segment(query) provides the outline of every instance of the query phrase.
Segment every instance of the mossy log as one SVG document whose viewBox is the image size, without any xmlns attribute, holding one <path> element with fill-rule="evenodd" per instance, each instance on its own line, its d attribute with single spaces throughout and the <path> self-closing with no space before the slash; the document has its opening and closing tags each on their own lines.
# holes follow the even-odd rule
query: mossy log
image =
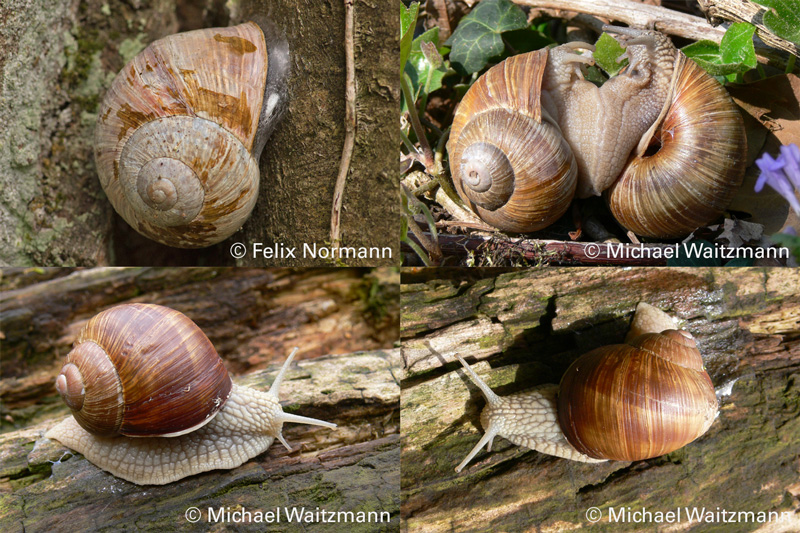
<svg viewBox="0 0 800 533">
<path fill-rule="evenodd" d="M 4 432 L 0 436 L 0 531 L 115 530 L 135 524 L 144 530 L 179 529 L 191 525 L 183 515 L 190 506 L 201 509 L 200 523 L 208 528 L 229 526 L 209 520 L 208 508 L 270 512 L 277 507 L 293 509 L 389 513 L 390 523 L 285 523 L 254 523 L 254 531 L 298 531 L 310 527 L 331 531 L 397 530 L 399 519 L 399 386 L 395 377 L 401 367 L 399 350 L 394 347 L 398 326 L 397 272 L 390 269 L 82 269 L 4 270 L 0 327 L 3 337 L 3 370 L 0 393 Z M 235 375 L 235 383 L 266 391 L 292 346 L 299 346 L 302 360 L 292 366 L 279 393 L 286 411 L 337 423 L 337 430 L 287 423 L 283 434 L 294 450 L 289 453 L 279 443 L 234 470 L 205 472 L 164 486 L 139 486 L 113 477 L 53 440 L 42 438 L 45 431 L 69 413 L 54 391 L 53 381 L 63 358 L 85 321 L 100 310 L 125 301 L 157 303 L 179 309 L 199 324 Z"/>
<path fill-rule="evenodd" d="M 404 365 L 402 388 L 402 515 L 407 531 L 561 531 L 591 527 L 592 531 L 660 531 L 670 524 L 609 522 L 610 508 L 669 512 L 679 508 L 786 513 L 775 526 L 800 531 L 800 271 L 785 269 L 590 269 L 502 271 L 417 270 L 403 273 L 401 331 Z M 459 475 L 453 470 L 479 440 L 482 430 L 479 415 L 486 402 L 454 357 L 459 353 L 501 397 L 544 383 L 557 383 L 569 364 L 581 354 L 604 345 L 622 342 L 637 302 L 646 301 L 675 316 L 694 335 L 721 401 L 720 415 L 707 433 L 686 447 L 658 458 L 633 462 L 577 463 L 518 447 L 498 437 L 490 453 L 483 449 Z M 729 523 L 690 522 L 684 510 L 681 531 L 754 531 L 764 524 L 745 520 Z M 599 507 L 602 517 L 595 525 L 585 515 L 591 507 Z"/>
</svg>

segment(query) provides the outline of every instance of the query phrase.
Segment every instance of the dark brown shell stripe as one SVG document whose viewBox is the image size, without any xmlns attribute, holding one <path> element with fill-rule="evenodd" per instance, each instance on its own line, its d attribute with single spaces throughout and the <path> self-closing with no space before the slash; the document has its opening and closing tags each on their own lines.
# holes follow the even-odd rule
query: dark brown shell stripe
<svg viewBox="0 0 800 533">
<path fill-rule="evenodd" d="M 109 309 L 97 315 L 89 321 L 76 342 L 94 341 L 107 352 L 119 375 L 124 401 L 124 412 L 119 430 L 122 434 L 135 436 L 172 434 L 196 427 L 218 411 L 230 394 L 232 383 L 222 362 L 211 343 L 199 328 L 187 317 L 181 313 L 161 306 L 144 304 L 130 304 Z"/>
</svg>

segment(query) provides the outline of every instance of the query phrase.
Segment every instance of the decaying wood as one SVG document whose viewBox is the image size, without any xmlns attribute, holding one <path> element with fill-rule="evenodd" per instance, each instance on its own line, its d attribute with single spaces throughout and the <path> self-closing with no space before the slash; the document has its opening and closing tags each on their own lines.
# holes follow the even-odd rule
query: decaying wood
<svg viewBox="0 0 800 533">
<path fill-rule="evenodd" d="M 441 270 L 439 280 L 426 269 L 404 273 L 401 326 L 404 370 L 402 377 L 402 515 L 409 531 L 564 531 L 592 526 L 592 531 L 655 531 L 656 524 L 609 524 L 609 507 L 668 511 L 687 506 L 714 510 L 787 512 L 787 521 L 776 524 L 783 531 L 800 529 L 800 325 L 800 273 L 795 269 L 651 269 L 561 269 L 497 273 L 485 268 L 477 274 L 456 269 Z M 721 399 L 721 412 L 708 433 L 690 445 L 662 457 L 644 461 L 583 464 L 552 457 L 511 445 L 506 439 L 496 438 L 491 453 L 484 450 L 458 475 L 453 470 L 477 442 L 482 431 L 479 416 L 486 402 L 455 360 L 456 353 L 466 358 L 496 392 L 502 396 L 544 383 L 557 383 L 569 364 L 581 354 L 603 345 L 622 342 L 636 304 L 644 300 L 674 315 L 696 338 L 715 387 L 732 387 Z M 604 518 L 593 527 L 584 513 L 592 506 L 600 507 Z M 683 521 L 680 531 L 702 531 L 706 524 Z M 753 531 L 761 524 L 748 523 L 730 531 Z"/>
<path fill-rule="evenodd" d="M 335 422 L 340 426 L 336 430 L 291 424 L 284 426 L 284 435 L 294 449 L 291 453 L 275 442 L 269 450 L 234 470 L 205 472 L 164 486 L 140 486 L 115 478 L 59 444 L 43 437 L 45 430 L 67 413 L 65 409 L 51 420 L 24 429 L 0 435 L 0 531 L 58 531 L 66 524 L 74 531 L 112 531 L 135 524 L 145 530 L 172 529 L 189 524 L 183 515 L 191 506 L 201 509 L 200 523 L 211 527 L 208 509 L 230 508 L 264 512 L 285 507 L 323 508 L 328 511 L 389 511 L 392 522 L 381 524 L 342 523 L 329 525 L 329 531 L 393 531 L 398 528 L 399 487 L 399 387 L 394 377 L 400 361 L 398 349 L 329 356 L 301 363 L 291 369 L 281 388 L 281 397 L 289 411 Z M 268 390 L 278 366 L 234 380 L 241 385 Z M 314 525 L 284 523 L 266 527 L 258 523 L 259 530 L 301 531 Z"/>
</svg>

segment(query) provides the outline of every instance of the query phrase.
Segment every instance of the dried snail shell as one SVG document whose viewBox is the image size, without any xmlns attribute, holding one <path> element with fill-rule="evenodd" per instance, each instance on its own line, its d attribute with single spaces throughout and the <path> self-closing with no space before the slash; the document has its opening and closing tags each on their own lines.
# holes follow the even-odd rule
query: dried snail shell
<svg viewBox="0 0 800 533">
<path fill-rule="evenodd" d="M 108 91 L 100 108 L 95 135 L 95 157 L 101 184 L 116 211 L 140 234 L 169 246 L 184 248 L 206 247 L 224 240 L 240 228 L 248 218 L 256 202 L 259 182 L 258 160 L 268 137 L 284 113 L 286 105 L 286 78 L 288 71 L 288 44 L 269 23 L 248 22 L 234 27 L 197 30 L 169 36 L 152 43 L 123 68 Z"/>
</svg>

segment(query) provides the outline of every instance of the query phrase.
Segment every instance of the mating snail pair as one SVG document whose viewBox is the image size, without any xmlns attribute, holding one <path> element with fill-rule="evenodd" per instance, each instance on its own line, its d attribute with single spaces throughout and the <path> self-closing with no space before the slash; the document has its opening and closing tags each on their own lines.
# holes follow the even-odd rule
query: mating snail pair
<svg viewBox="0 0 800 533">
<path fill-rule="evenodd" d="M 640 302 L 625 344 L 601 347 L 578 358 L 563 375 L 560 385 L 544 385 L 508 396 L 499 397 L 480 379 L 463 359 L 458 357 L 464 368 L 481 390 L 487 402 L 480 418 L 485 434 L 456 469 L 459 473 L 485 445 L 490 450 L 495 435 L 505 437 L 513 443 L 551 455 L 582 462 L 598 462 L 608 460 L 636 461 L 659 456 L 680 448 L 704 434 L 717 416 L 718 406 L 714 388 L 692 335 L 683 330 L 676 330 L 674 321 L 665 312 Z"/>
<path fill-rule="evenodd" d="M 95 158 L 101 185 L 115 209 L 129 225 L 144 236 L 173 247 L 194 248 L 209 246 L 227 238 L 242 226 L 254 208 L 259 190 L 259 158 L 269 136 L 286 110 L 289 61 L 288 43 L 270 23 L 261 21 L 225 28 L 213 28 L 180 33 L 153 42 L 123 68 L 106 94 L 100 109 L 95 135 Z"/>
<path fill-rule="evenodd" d="M 606 30 L 627 37 L 625 56 L 631 61 L 628 67 L 599 87 L 584 79 L 581 66 L 593 63 L 591 56 L 575 53 L 579 49 L 594 51 L 592 44 L 574 42 L 508 58 L 485 73 L 468 91 L 457 108 L 447 147 L 454 184 L 461 198 L 486 222 L 504 231 L 529 232 L 547 227 L 565 213 L 575 195 L 580 198 L 603 194 L 617 222 L 640 236 L 660 238 L 680 237 L 716 219 L 729 204 L 743 180 L 746 140 L 742 117 L 723 86 L 680 52 L 661 32 L 607 26 Z"/>
<path fill-rule="evenodd" d="M 282 434 L 283 423 L 290 422 L 336 428 L 333 423 L 283 412 L 278 397 L 279 387 L 296 351 L 290 354 L 267 393 L 233 384 L 217 352 L 200 328 L 182 313 L 162 306 L 146 304 L 125 304 L 103 311 L 88 321 L 80 333 L 56 380 L 56 388 L 74 415 L 49 430 L 45 435 L 81 453 L 91 462 L 116 476 L 138 484 L 164 484 L 204 471 L 234 468 L 267 450 L 275 438 L 291 451 Z"/>
</svg>

